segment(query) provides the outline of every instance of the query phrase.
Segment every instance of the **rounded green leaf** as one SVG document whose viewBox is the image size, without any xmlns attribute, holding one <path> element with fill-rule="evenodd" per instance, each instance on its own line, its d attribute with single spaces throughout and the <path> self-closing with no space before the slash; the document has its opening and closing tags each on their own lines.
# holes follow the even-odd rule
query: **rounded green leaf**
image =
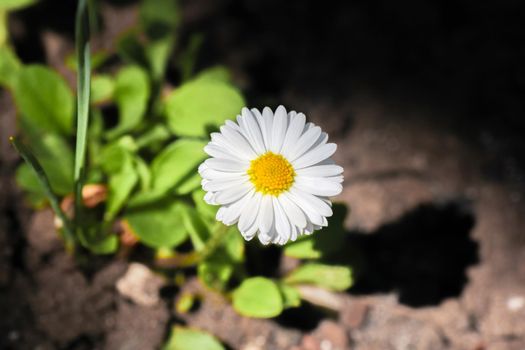
<svg viewBox="0 0 525 350">
<path fill-rule="evenodd" d="M 224 348 L 220 342 L 210 334 L 199 330 L 176 326 L 172 330 L 170 337 L 162 349 L 165 350 L 224 350 Z"/>
<path fill-rule="evenodd" d="M 197 171 L 198 166 L 207 156 L 203 150 L 207 142 L 195 140 L 180 139 L 170 145 L 160 154 L 153 160 L 151 169 L 152 171 L 152 189 L 159 191 L 166 191 L 175 188 L 176 194 L 187 194 L 199 186 L 200 182 L 200 177 Z"/>
<path fill-rule="evenodd" d="M 183 136 L 203 136 L 209 134 L 210 131 L 216 129 L 228 119 L 234 119 L 245 105 L 245 101 L 239 91 L 232 86 L 219 80 L 207 79 L 196 79 L 185 84 L 171 93 L 166 102 L 166 112 L 169 126 L 175 134 Z"/>
<path fill-rule="evenodd" d="M 27 6 L 31 5 L 37 1 L 35 0 L 4 0 L 0 1 L 0 9 L 4 9 L 12 11 L 21 9 Z"/>
<path fill-rule="evenodd" d="M 173 201 L 170 203 L 161 202 L 148 206 L 135 208 L 133 211 L 126 213 L 125 217 L 130 225 L 134 233 L 140 238 L 141 242 L 153 248 L 168 247 L 174 247 L 180 244 L 187 238 L 187 232 L 184 227 L 182 219 L 183 204 L 177 201 Z"/>
<path fill-rule="evenodd" d="M 346 266 L 341 266 L 327 265 L 315 263 L 310 263 L 301 266 L 294 270 L 285 280 L 286 283 L 293 284 L 313 284 L 330 290 L 341 291 L 348 289 L 352 284 L 352 278 L 351 269 Z"/>
<path fill-rule="evenodd" d="M 301 298 L 298 290 L 295 288 L 291 286 L 284 284 L 280 284 L 279 286 L 283 299 L 283 304 L 284 308 L 299 307 L 301 304 Z"/>
<path fill-rule="evenodd" d="M 108 101 L 112 99 L 115 87 L 114 80 L 110 76 L 106 75 L 97 75 L 93 76 L 91 84 L 91 99 L 93 103 L 98 104 Z"/>
<path fill-rule="evenodd" d="M 233 292 L 233 306 L 236 311 L 245 316 L 261 318 L 268 318 L 277 316 L 283 311 L 283 300 L 279 289 L 275 282 L 269 279 L 261 277 L 254 277 L 244 280 L 243 283 Z"/>
<path fill-rule="evenodd" d="M 10 48 L 6 47 L 0 47 L 0 85 L 3 85 L 11 89 L 14 87 L 21 64 L 18 58 Z"/>
<path fill-rule="evenodd" d="M 129 66 L 120 70 L 116 78 L 115 85 L 114 96 L 119 109 L 119 121 L 116 127 L 108 132 L 108 137 L 111 138 L 115 137 L 131 130 L 140 124 L 145 114 L 150 93 L 149 79 L 147 73 L 141 68 L 137 66 Z"/>
<path fill-rule="evenodd" d="M 23 119 L 33 126 L 37 126 L 41 130 L 65 134 L 71 134 L 73 130 L 73 124 L 74 102 L 72 92 L 66 83 L 59 74 L 43 66 L 37 65 L 30 65 L 24 67 L 20 70 L 14 90 L 15 101 L 18 109 Z"/>
</svg>

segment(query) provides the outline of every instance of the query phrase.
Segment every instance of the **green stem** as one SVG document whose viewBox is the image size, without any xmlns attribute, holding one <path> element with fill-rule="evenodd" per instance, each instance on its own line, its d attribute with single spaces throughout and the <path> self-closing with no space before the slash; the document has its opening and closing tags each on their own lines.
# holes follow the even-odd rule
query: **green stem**
<svg viewBox="0 0 525 350">
<path fill-rule="evenodd" d="M 79 0 L 76 16 L 76 36 L 77 72 L 77 127 L 74 170 L 75 192 L 75 207 L 74 226 L 77 234 L 82 234 L 81 223 L 83 214 L 82 191 L 85 175 L 86 142 L 89 117 L 90 91 L 90 75 L 91 71 L 90 62 L 90 48 L 89 39 L 90 35 L 89 28 L 89 3 L 84 0 Z"/>
<path fill-rule="evenodd" d="M 62 210 L 60 206 L 58 197 L 53 192 L 48 178 L 43 168 L 39 162 L 29 149 L 22 143 L 13 137 L 8 138 L 11 143 L 23 159 L 35 174 L 55 214 L 63 223 L 63 234 L 68 250 L 72 250 L 74 246 L 75 238 L 73 231 L 71 222 Z"/>
<path fill-rule="evenodd" d="M 195 266 L 210 256 L 221 246 L 228 234 L 229 227 L 221 223 L 217 223 L 210 238 L 206 242 L 205 246 L 202 250 L 184 254 L 178 254 L 173 257 L 156 260 L 156 265 L 162 268 L 185 268 Z"/>
</svg>

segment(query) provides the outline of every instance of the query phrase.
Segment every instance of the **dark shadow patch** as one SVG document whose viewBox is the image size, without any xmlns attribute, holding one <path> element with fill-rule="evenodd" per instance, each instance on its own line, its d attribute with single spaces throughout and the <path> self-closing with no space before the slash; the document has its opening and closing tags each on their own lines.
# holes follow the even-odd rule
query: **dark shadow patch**
<svg viewBox="0 0 525 350">
<path fill-rule="evenodd" d="M 460 296 L 468 279 L 466 273 L 468 267 L 479 262 L 478 244 L 469 236 L 476 220 L 466 204 L 461 202 L 449 202 L 444 204 L 424 204 L 407 213 L 396 222 L 384 225 L 371 234 L 351 233 L 348 237 L 348 244 L 352 247 L 351 251 L 359 255 L 352 258 L 355 274 L 355 283 L 349 292 L 358 295 L 364 294 L 385 293 L 394 291 L 398 293 L 400 303 L 415 307 L 437 305 L 447 298 Z"/>
<path fill-rule="evenodd" d="M 318 324 L 324 319 L 330 316 L 326 310 L 326 312 L 318 307 L 303 301 L 300 307 L 287 309 L 282 312 L 275 320 L 280 325 L 284 327 L 296 329 L 307 332 L 312 331 L 317 328 Z"/>
<path fill-rule="evenodd" d="M 247 274 L 251 276 L 278 277 L 278 271 L 282 253 L 282 248 L 273 245 L 267 246 L 262 246 L 258 241 L 249 243 L 245 245 L 246 255 L 245 266 Z M 257 241 L 257 238 L 253 239 Z"/>
</svg>

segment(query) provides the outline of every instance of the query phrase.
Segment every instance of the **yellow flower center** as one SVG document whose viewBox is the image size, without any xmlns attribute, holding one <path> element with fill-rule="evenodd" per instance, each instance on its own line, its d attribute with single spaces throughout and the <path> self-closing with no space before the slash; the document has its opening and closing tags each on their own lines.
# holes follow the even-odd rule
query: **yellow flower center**
<svg viewBox="0 0 525 350">
<path fill-rule="evenodd" d="M 281 155 L 268 152 L 251 161 L 250 167 L 247 172 L 249 176 L 257 191 L 267 195 L 277 196 L 291 187 L 294 181 L 295 172 L 291 164 Z"/>
</svg>

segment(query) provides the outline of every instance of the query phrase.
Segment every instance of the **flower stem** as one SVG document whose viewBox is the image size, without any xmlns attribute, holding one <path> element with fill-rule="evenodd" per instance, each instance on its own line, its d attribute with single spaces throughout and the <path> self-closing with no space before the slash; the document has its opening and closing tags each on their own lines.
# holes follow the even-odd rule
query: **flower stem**
<svg viewBox="0 0 525 350">
<path fill-rule="evenodd" d="M 165 268 L 185 268 L 195 266 L 197 265 L 213 254 L 223 243 L 228 234 L 228 229 L 229 227 L 221 223 L 217 223 L 210 238 L 207 240 L 205 245 L 202 250 L 184 254 L 178 254 L 175 256 L 168 258 L 160 258 L 156 259 L 155 263 L 158 267 Z"/>
</svg>

